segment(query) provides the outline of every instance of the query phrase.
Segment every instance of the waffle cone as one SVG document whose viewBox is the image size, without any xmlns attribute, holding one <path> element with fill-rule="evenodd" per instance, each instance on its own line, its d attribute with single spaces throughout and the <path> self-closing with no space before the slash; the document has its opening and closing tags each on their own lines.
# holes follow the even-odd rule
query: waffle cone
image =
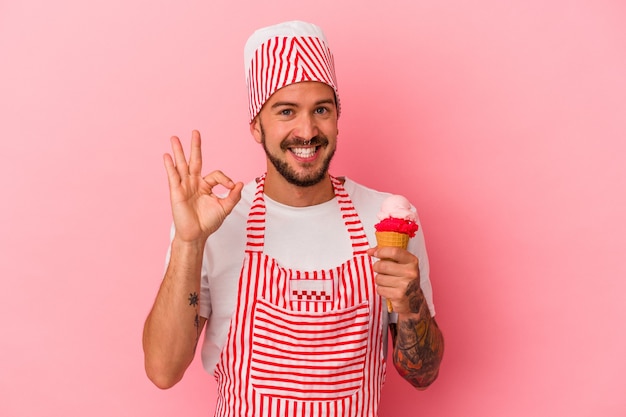
<svg viewBox="0 0 626 417">
<path fill-rule="evenodd" d="M 397 247 L 405 249 L 407 248 L 409 240 L 409 235 L 402 233 L 384 231 L 386 232 L 380 232 L 376 231 L 375 233 L 378 246 L 383 247 Z"/>
</svg>

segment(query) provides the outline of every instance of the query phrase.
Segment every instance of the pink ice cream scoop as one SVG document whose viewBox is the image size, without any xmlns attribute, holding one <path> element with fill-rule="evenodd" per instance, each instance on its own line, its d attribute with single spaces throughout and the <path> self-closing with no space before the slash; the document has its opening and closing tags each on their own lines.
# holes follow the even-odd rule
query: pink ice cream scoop
<svg viewBox="0 0 626 417">
<path fill-rule="evenodd" d="M 405 220 L 416 221 L 416 213 L 412 209 L 410 202 L 404 196 L 398 195 L 391 195 L 384 200 L 381 206 L 380 212 L 378 214 L 379 221 L 391 217 Z"/>
<path fill-rule="evenodd" d="M 377 216 L 381 221 L 375 225 L 376 232 L 394 232 L 408 235 L 408 237 L 414 237 L 418 227 L 416 222 L 417 216 L 410 203 L 404 196 L 398 195 L 391 195 L 384 200 L 381 206 L 381 209 Z"/>
</svg>

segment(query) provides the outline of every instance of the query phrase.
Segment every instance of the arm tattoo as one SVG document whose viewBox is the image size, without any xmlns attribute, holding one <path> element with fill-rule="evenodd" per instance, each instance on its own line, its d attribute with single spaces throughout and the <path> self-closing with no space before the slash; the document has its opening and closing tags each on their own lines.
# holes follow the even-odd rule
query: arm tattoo
<svg viewBox="0 0 626 417">
<path fill-rule="evenodd" d="M 189 305 L 195 308 L 194 326 L 196 329 L 196 347 L 201 333 L 199 315 L 198 311 L 199 297 L 198 295 L 195 291 L 194 293 L 190 293 L 189 295 L 188 302 L 189 300 Z"/>
<path fill-rule="evenodd" d="M 393 356 L 394 364 L 400 375 L 417 388 L 425 388 L 436 379 L 443 354 L 443 337 L 435 321 L 431 316 L 426 302 L 419 285 L 419 280 L 414 280 L 407 288 L 406 294 L 409 298 L 410 310 L 412 314 L 408 317 L 399 318 L 397 325 L 390 324 L 394 349 Z"/>
</svg>

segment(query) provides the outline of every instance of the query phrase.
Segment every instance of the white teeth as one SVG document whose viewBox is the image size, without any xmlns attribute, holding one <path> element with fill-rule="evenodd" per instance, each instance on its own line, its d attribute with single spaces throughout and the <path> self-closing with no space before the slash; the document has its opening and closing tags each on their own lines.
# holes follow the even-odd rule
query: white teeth
<svg viewBox="0 0 626 417">
<path fill-rule="evenodd" d="M 292 148 L 291 151 L 297 156 L 301 158 L 307 158 L 312 157 L 315 153 L 317 148 L 313 147 L 307 147 L 305 148 Z"/>
</svg>

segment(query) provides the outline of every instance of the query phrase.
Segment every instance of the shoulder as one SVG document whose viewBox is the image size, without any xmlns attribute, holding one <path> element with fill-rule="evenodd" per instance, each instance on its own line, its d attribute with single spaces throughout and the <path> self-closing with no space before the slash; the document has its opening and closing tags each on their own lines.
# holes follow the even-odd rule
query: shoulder
<svg viewBox="0 0 626 417">
<path fill-rule="evenodd" d="M 390 193 L 377 190 L 364 185 L 344 176 L 345 177 L 338 177 L 343 181 L 344 187 L 349 194 L 354 198 L 355 197 L 365 196 L 368 198 L 373 198 L 383 200 L 390 195 Z"/>
<path fill-rule="evenodd" d="M 383 201 L 391 194 L 387 192 L 376 190 L 359 183 L 346 177 L 342 177 L 344 180 L 344 187 L 351 199 L 357 212 L 364 212 L 371 213 L 375 216 L 379 210 Z"/>
</svg>

